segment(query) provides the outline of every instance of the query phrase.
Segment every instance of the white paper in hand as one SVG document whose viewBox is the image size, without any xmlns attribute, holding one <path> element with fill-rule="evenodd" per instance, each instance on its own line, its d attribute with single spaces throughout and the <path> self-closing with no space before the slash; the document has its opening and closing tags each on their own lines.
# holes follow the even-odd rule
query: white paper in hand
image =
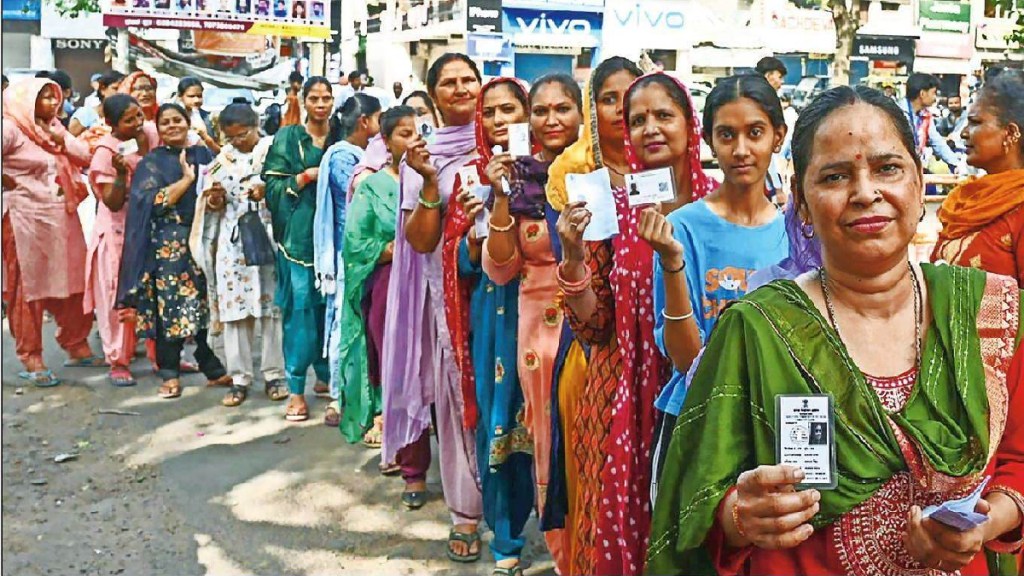
<svg viewBox="0 0 1024 576">
<path fill-rule="evenodd" d="M 121 142 L 117 147 L 117 153 L 123 156 L 127 156 L 133 154 L 139 153 L 139 147 L 138 143 L 135 139 L 131 139 L 126 141 Z"/>
<path fill-rule="evenodd" d="M 625 180 L 629 203 L 630 207 L 645 206 L 663 202 L 672 202 L 675 198 L 675 185 L 672 167 L 665 167 L 626 175 Z"/>
<path fill-rule="evenodd" d="M 975 512 L 976 506 L 981 497 L 983 491 L 991 478 L 987 476 L 972 493 L 961 499 L 948 501 L 936 506 L 930 506 L 923 509 L 922 517 L 931 519 L 962 532 L 968 531 L 979 526 L 987 520 L 989 516 Z"/>
<path fill-rule="evenodd" d="M 566 174 L 566 188 L 570 202 L 585 202 L 587 210 L 591 213 L 591 220 L 583 235 L 583 241 L 600 241 L 608 239 L 618 234 L 619 230 L 615 201 L 607 168 L 603 168 L 587 174 Z"/>
<path fill-rule="evenodd" d="M 474 226 L 476 233 L 476 237 L 480 239 L 485 238 L 489 235 L 489 230 L 490 212 L 485 206 L 476 216 Z M 472 193 L 483 202 L 486 202 L 490 195 L 491 189 L 489 186 L 478 185 L 472 189 Z"/>
<path fill-rule="evenodd" d="M 525 123 L 519 124 L 512 124 L 508 126 L 509 144 L 509 152 L 514 157 L 526 157 L 532 155 L 530 143 L 530 129 L 529 124 Z"/>
<path fill-rule="evenodd" d="M 464 166 L 457 171 L 460 178 L 462 189 L 466 191 L 472 192 L 476 187 L 480 185 L 480 179 L 475 165 L 471 165 L 467 166 Z"/>
</svg>

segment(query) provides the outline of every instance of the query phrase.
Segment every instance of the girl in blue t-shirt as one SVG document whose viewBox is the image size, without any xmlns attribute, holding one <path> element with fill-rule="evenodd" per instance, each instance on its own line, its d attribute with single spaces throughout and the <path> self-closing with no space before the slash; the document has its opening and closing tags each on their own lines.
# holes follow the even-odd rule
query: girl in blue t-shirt
<svg viewBox="0 0 1024 576">
<path fill-rule="evenodd" d="M 722 185 L 705 199 L 684 206 L 664 217 L 658 210 L 645 210 L 638 232 L 656 251 L 654 277 L 655 335 L 657 344 L 674 365 L 673 376 L 655 404 L 665 414 L 660 426 L 654 464 L 655 491 L 661 459 L 685 396 L 684 375 L 693 366 L 725 306 L 747 294 L 749 277 L 754 271 L 775 264 L 787 256 L 789 247 L 783 215 L 768 198 L 765 183 L 772 156 L 781 149 L 787 130 L 781 103 L 772 87 L 759 75 L 730 76 L 718 84 L 708 96 L 703 116 L 704 139 L 711 147 L 725 176 Z"/>
</svg>

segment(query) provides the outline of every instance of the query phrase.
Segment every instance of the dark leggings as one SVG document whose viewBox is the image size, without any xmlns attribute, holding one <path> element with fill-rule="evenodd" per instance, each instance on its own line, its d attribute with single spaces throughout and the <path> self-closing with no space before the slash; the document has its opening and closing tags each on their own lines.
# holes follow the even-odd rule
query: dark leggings
<svg viewBox="0 0 1024 576">
<path fill-rule="evenodd" d="M 164 382 L 179 378 L 181 358 L 185 343 L 185 339 L 166 339 L 161 335 L 156 338 L 156 360 L 158 368 L 158 375 Z M 226 375 L 226 370 L 214 352 L 209 346 L 207 340 L 207 330 L 201 330 L 195 335 L 196 349 L 195 356 L 201 371 L 209 380 L 216 380 Z"/>
</svg>

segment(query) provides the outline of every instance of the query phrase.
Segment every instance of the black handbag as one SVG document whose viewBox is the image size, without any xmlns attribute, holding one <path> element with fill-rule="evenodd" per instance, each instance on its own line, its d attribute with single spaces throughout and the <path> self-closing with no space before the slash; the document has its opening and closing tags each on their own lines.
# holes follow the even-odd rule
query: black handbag
<svg viewBox="0 0 1024 576">
<path fill-rule="evenodd" d="M 268 234 L 264 223 L 261 219 L 257 203 L 249 202 L 249 210 L 240 216 L 234 231 L 232 242 L 237 242 L 241 241 L 243 254 L 246 266 L 260 266 L 273 264 L 275 260 L 275 254 L 272 242 Z"/>
</svg>

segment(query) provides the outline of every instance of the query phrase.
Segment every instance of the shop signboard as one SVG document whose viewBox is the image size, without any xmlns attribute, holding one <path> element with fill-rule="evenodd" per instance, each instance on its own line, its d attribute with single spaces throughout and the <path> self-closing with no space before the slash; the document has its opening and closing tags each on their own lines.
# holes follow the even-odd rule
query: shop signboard
<svg viewBox="0 0 1024 576">
<path fill-rule="evenodd" d="M 14 20 L 37 21 L 40 19 L 40 4 L 41 0 L 3 0 L 2 5 L 2 20 Z"/>
<path fill-rule="evenodd" d="M 971 25 L 971 3 L 967 1 L 945 0 L 920 0 L 920 16 L 919 23 L 923 31 L 936 32 L 949 32 L 961 34 L 969 34 Z"/>
<path fill-rule="evenodd" d="M 515 45 L 559 46 L 580 47 L 597 47 L 601 42 L 602 19 L 601 14 L 597 12 L 557 10 L 540 10 L 504 7 L 503 12 L 503 24 L 505 32 L 510 36 Z"/>
<path fill-rule="evenodd" d="M 766 8 L 763 14 L 766 46 L 773 52 L 780 54 L 805 53 L 813 53 L 830 55 L 835 53 L 836 45 L 836 31 L 831 12 L 798 8 L 789 2 L 765 3 Z"/>
<path fill-rule="evenodd" d="M 331 0 L 102 0 L 103 24 L 108 27 L 121 28 L 129 27 L 241 33 L 276 36 L 327 39 L 331 38 L 330 20 Z"/>
<path fill-rule="evenodd" d="M 502 0 L 467 0 L 467 13 L 466 29 L 468 33 L 490 34 L 502 33 Z"/>
<path fill-rule="evenodd" d="M 914 59 L 915 39 L 911 37 L 858 35 L 854 40 L 853 51 L 853 56 L 876 61 L 889 61 L 910 62 Z"/>
<path fill-rule="evenodd" d="M 474 60 L 494 62 L 513 62 L 515 51 L 511 41 L 508 37 L 500 34 L 484 34 L 468 33 L 467 38 L 467 54 Z"/>
</svg>

